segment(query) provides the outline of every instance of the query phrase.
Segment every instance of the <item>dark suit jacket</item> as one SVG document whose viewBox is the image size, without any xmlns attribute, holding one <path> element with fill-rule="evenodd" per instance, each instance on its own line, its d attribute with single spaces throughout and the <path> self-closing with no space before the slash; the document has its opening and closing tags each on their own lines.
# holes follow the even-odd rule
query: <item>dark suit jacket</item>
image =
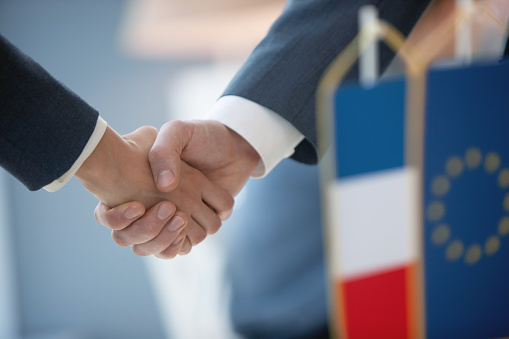
<svg viewBox="0 0 509 339">
<path fill-rule="evenodd" d="M 351 40 L 357 32 L 357 12 L 360 5 L 371 3 L 379 7 L 380 17 L 390 21 L 405 34 L 409 32 L 431 0 L 290 0 L 281 16 L 273 26 L 267 36 L 255 50 L 224 93 L 243 97 L 258 103 L 276 112 L 289 121 L 305 135 L 306 139 L 298 146 L 293 158 L 306 163 L 317 163 L 315 119 L 315 90 L 320 77 L 330 62 Z M 0 36 L 0 165 L 32 190 L 37 190 L 63 175 L 78 158 L 94 129 L 98 115 L 96 111 L 53 78 L 41 67 Z M 386 67 L 393 54 L 387 49 L 382 49 L 381 58 L 382 69 Z M 356 77 L 356 71 L 349 74 L 350 79 Z"/>
<path fill-rule="evenodd" d="M 94 130 L 99 113 L 53 78 L 39 65 L 20 51 L 0 35 L 0 165 L 31 190 L 37 190 L 63 175 L 78 158 Z"/>
<path fill-rule="evenodd" d="M 236 95 L 253 101 L 276 112 L 290 122 L 305 136 L 305 140 L 298 146 L 292 158 L 305 163 L 316 163 L 318 159 L 316 141 L 315 112 L 315 91 L 320 78 L 325 69 L 358 32 L 357 13 L 361 5 L 372 4 L 378 8 L 380 18 L 390 22 L 404 34 L 408 34 L 431 0 L 289 0 L 283 13 L 271 28 L 267 36 L 256 48 L 225 91 L 223 95 Z M 381 70 L 387 67 L 394 55 L 389 48 L 382 46 L 380 58 Z M 355 66 L 345 79 L 356 79 L 357 70 Z"/>
</svg>

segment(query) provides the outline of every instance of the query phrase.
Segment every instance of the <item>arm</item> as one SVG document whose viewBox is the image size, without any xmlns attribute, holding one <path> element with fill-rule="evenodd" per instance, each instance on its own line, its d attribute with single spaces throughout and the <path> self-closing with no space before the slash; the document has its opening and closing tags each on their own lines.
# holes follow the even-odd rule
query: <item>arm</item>
<svg viewBox="0 0 509 339">
<path fill-rule="evenodd" d="M 184 184 L 183 168 L 180 164 L 180 158 L 185 159 L 194 166 L 199 166 L 202 172 L 215 184 L 226 189 L 230 195 L 236 195 L 244 185 L 251 175 L 259 162 L 259 157 L 257 153 L 246 140 L 222 124 L 214 121 L 172 121 L 163 126 L 150 152 L 149 158 L 153 167 L 160 167 L 159 171 L 152 172 L 159 175 L 154 177 L 160 190 L 175 192 Z M 125 215 L 125 211 L 132 207 L 139 208 L 141 204 L 137 202 L 132 202 L 110 209 L 101 202 L 96 209 L 96 218 L 102 224 L 113 229 L 124 228 L 129 231 L 129 236 L 125 240 L 124 245 L 138 244 L 144 248 L 144 253 L 162 257 L 152 241 L 144 242 L 149 238 L 146 233 L 147 227 L 158 225 L 162 227 L 163 222 L 157 219 L 156 214 L 152 209 L 142 217 L 133 222 Z M 160 173 L 171 175 L 169 180 L 159 178 Z M 218 214 L 225 218 L 229 216 L 229 211 Z M 175 185 L 177 189 L 172 190 Z"/>
<path fill-rule="evenodd" d="M 122 137 L 108 127 L 102 139 L 94 151 L 77 171 L 76 176 L 88 190 L 106 205 L 114 205 L 135 199 L 141 202 L 142 206 L 134 206 L 140 211 L 153 206 L 162 200 L 172 201 L 180 212 L 168 223 L 168 219 L 173 215 L 175 208 L 164 204 L 151 209 L 149 214 L 156 218 L 158 223 L 152 223 L 144 226 L 143 236 L 131 241 L 133 228 L 117 227 L 112 234 L 115 241 L 122 246 L 135 245 L 132 250 L 139 255 L 156 254 L 166 258 L 175 256 L 177 244 L 185 246 L 179 253 L 187 253 L 192 246 L 200 242 L 209 234 L 215 233 L 222 223 L 218 215 L 228 216 L 233 206 L 233 199 L 226 191 L 213 183 L 197 170 L 182 161 L 180 165 L 182 175 L 179 186 L 171 192 L 164 193 L 157 190 L 153 180 L 148 160 L 148 153 L 157 135 L 156 128 L 144 127 Z M 180 233 L 187 223 L 185 233 Z M 185 243 L 176 241 L 186 238 Z"/>
<path fill-rule="evenodd" d="M 324 71 L 331 62 L 357 34 L 357 13 L 360 5 L 372 3 L 379 8 L 379 17 L 390 22 L 405 35 L 409 33 L 428 5 L 431 0 L 417 0 L 365 1 L 361 3 L 352 1 L 326 1 L 314 0 L 306 1 L 290 0 L 282 14 L 270 29 L 265 39 L 258 45 L 231 82 L 223 94 L 241 97 L 254 102 L 276 113 L 292 124 L 306 137 L 296 148 L 292 158 L 301 162 L 313 164 L 317 162 L 319 157 L 316 144 L 315 105 L 315 90 Z M 387 66 L 395 54 L 388 48 L 382 45 L 380 59 L 382 72 Z M 358 76 L 356 66 L 347 75 L 346 80 L 355 80 Z"/>
<path fill-rule="evenodd" d="M 96 144 L 91 147 L 91 154 L 84 157 L 81 164 L 76 164 L 89 144 L 90 137 L 97 129 L 98 113 L 83 101 L 53 78 L 40 66 L 0 36 L 0 165 L 32 190 L 36 190 L 68 174 L 70 168 L 76 167 L 76 175 L 88 190 L 106 204 L 115 205 L 135 198 L 142 202 L 141 208 L 150 207 L 164 199 L 174 201 L 185 213 L 177 213 L 178 218 L 169 219 L 175 212 L 175 207 L 167 203 L 157 205 L 154 214 L 163 223 L 169 222 L 170 236 L 160 227 L 150 227 L 147 232 L 151 239 L 159 237 L 172 244 L 177 234 L 187 236 L 187 245 L 199 243 L 207 235 L 216 231 L 222 222 L 217 214 L 228 215 L 234 200 L 222 189 L 212 183 L 198 171 L 186 164 L 182 164 L 182 185 L 171 193 L 163 194 L 155 189 L 147 158 L 149 150 L 158 132 L 152 128 L 143 128 L 123 137 L 108 127 L 99 136 Z M 125 244 L 130 232 L 123 229 L 116 229 L 113 235 L 118 244 Z M 134 247 L 133 250 L 143 253 L 143 248 Z M 188 226 L 185 233 L 180 232 L 187 222 Z M 164 250 L 159 243 L 159 252 Z M 130 209 L 127 215 L 133 216 Z M 172 220 L 178 224 L 172 226 Z M 165 252 L 164 256 L 172 256 Z"/>
<path fill-rule="evenodd" d="M 20 51 L 0 35 L 0 165 L 25 185 L 29 190 L 37 190 L 59 178 L 70 168 L 78 158 L 96 127 L 99 113 L 58 82 L 39 65 Z"/>
<path fill-rule="evenodd" d="M 293 132 L 289 140 L 297 140 L 297 146 L 292 158 L 307 163 L 317 163 L 314 92 L 322 73 L 332 60 L 354 36 L 357 30 L 356 21 L 358 6 L 346 1 L 294 1 L 290 0 L 283 13 L 270 30 L 267 36 L 258 46 L 226 89 L 224 95 L 244 98 L 279 115 L 296 128 L 297 134 Z M 150 164 L 159 190 L 169 191 L 178 186 L 180 174 L 179 160 L 183 159 L 201 170 L 212 180 L 228 190 L 233 196 L 239 191 L 256 168 L 260 156 L 252 145 L 258 145 L 248 136 L 239 134 L 223 125 L 210 121 L 198 122 L 170 122 L 162 129 L 150 154 Z M 395 24 L 403 33 L 407 34 L 425 9 L 430 0 L 415 0 L 411 1 L 380 1 L 380 16 Z M 232 119 L 252 128 L 251 120 L 242 119 L 242 107 L 230 107 L 229 119 L 220 118 L 219 121 L 231 126 Z M 125 219 L 119 222 L 115 209 L 100 221 L 111 228 L 116 222 L 129 223 Z M 387 66 L 392 55 L 387 49 L 382 51 L 382 69 Z M 141 236 L 143 224 L 155 222 L 149 217 L 142 217 L 138 224 L 140 231 L 132 233 Z M 274 136 L 265 134 L 265 130 L 262 125 L 260 130 L 252 133 L 258 140 Z M 275 158 L 275 163 L 269 161 L 271 167 L 287 154 L 292 153 L 290 149 Z M 305 136 L 304 141 L 300 142 L 301 138 L 299 131 Z M 355 70 L 348 77 L 356 78 Z M 97 210 L 101 213 L 103 206 L 99 205 Z M 290 148 L 294 146 L 291 141 L 287 144 Z"/>
</svg>

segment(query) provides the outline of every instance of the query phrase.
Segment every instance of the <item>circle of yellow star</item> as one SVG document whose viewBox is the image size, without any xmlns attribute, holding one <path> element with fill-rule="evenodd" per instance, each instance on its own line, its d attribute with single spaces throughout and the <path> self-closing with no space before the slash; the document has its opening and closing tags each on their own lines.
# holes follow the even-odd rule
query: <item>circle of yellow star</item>
<svg viewBox="0 0 509 339">
<path fill-rule="evenodd" d="M 490 152 L 483 155 L 480 149 L 474 147 L 466 150 L 464 157 L 456 156 L 452 156 L 447 159 L 444 170 L 444 174 L 436 175 L 431 182 L 430 190 L 434 198 L 427 206 L 425 210 L 425 216 L 427 220 L 437 224 L 434 228 L 431 235 L 431 242 L 437 246 L 445 246 L 445 259 L 451 262 L 455 262 L 461 259 L 468 265 L 473 265 L 477 263 L 482 259 L 483 255 L 492 256 L 498 252 L 501 246 L 501 238 L 509 234 L 509 216 L 503 216 L 498 223 L 496 233 L 489 236 L 483 243 L 474 243 L 466 246 L 461 239 L 453 238 L 450 226 L 442 221 L 446 214 L 447 209 L 442 200 L 451 190 L 451 180 L 459 177 L 464 173 L 465 169 L 472 170 L 482 167 L 488 175 L 495 175 L 499 188 L 504 190 L 509 188 L 509 168 L 500 168 L 501 164 L 501 160 L 499 154 L 495 152 Z M 505 212 L 509 212 L 509 193 L 507 193 L 502 203 L 502 207 Z"/>
</svg>

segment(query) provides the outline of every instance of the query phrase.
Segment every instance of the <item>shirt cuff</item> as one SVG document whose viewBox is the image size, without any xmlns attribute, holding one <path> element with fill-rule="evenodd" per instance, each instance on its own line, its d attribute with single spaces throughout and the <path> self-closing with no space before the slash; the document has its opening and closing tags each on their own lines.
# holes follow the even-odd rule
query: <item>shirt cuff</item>
<svg viewBox="0 0 509 339">
<path fill-rule="evenodd" d="M 71 168 L 64 174 L 59 178 L 44 187 L 48 192 L 54 192 L 58 190 L 64 186 L 74 175 L 84 162 L 96 148 L 103 136 L 106 130 L 107 126 L 107 122 L 100 117 L 99 116 L 94 130 L 91 136 L 82 152 Z"/>
<path fill-rule="evenodd" d="M 257 151 L 260 156 L 260 161 L 252 176 L 260 178 L 265 176 L 283 159 L 291 156 L 294 152 L 296 147 L 304 138 L 303 134 L 298 131 L 294 126 L 275 112 L 260 105 L 254 102 L 238 96 L 225 96 L 220 98 L 208 113 L 206 118 L 220 122 L 233 130 L 240 135 Z"/>
</svg>

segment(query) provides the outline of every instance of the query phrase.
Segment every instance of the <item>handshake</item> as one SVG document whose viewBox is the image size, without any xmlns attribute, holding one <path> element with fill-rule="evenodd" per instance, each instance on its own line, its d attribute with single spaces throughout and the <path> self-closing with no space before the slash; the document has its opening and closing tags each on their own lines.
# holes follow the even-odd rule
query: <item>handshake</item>
<svg viewBox="0 0 509 339">
<path fill-rule="evenodd" d="M 154 127 L 142 127 L 122 137 L 109 127 L 96 148 L 75 174 L 88 191 L 101 200 L 95 210 L 96 221 L 113 230 L 112 237 L 119 246 L 131 246 L 134 253 L 141 256 L 154 255 L 160 258 L 168 259 L 188 253 L 192 247 L 205 239 L 207 235 L 215 233 L 233 210 L 234 199 L 251 175 L 259 162 L 259 155 L 251 145 L 239 135 L 219 122 L 202 120 L 204 121 L 171 121 L 165 124 L 158 133 Z"/>
</svg>

